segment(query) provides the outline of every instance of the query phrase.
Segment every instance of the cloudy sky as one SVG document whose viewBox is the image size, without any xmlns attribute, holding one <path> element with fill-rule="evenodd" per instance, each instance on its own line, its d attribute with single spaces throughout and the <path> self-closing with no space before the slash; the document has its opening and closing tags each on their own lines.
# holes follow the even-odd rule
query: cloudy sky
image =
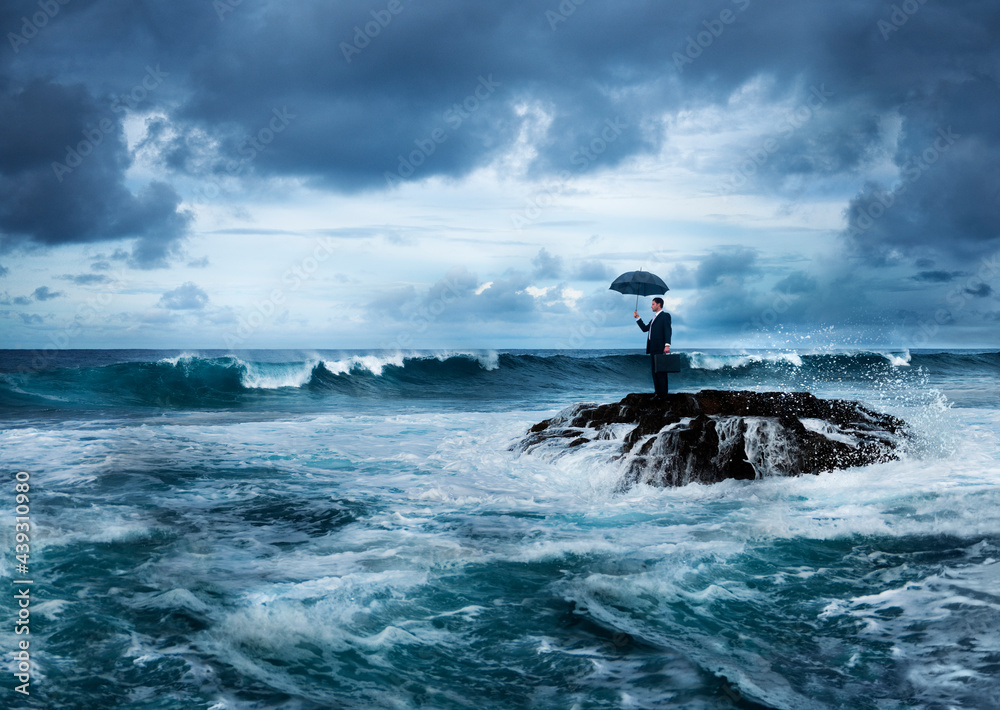
<svg viewBox="0 0 1000 710">
<path fill-rule="evenodd" d="M 640 346 L 630 298 L 607 290 L 617 274 L 642 267 L 666 279 L 676 347 L 996 347 L 1000 339 L 1000 5 L 994 0 L 689 1 L 532 0 L 4 0 L 0 9 L 0 331 L 2 347 L 305 348 L 572 348 Z"/>
</svg>

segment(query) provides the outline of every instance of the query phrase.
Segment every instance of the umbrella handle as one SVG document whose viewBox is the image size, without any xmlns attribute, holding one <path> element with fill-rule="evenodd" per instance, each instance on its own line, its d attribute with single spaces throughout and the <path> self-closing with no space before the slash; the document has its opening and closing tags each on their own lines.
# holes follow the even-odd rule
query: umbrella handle
<svg viewBox="0 0 1000 710">
<path fill-rule="evenodd" d="M 637 292 L 636 297 L 636 302 L 635 309 L 633 310 L 637 311 L 637 308 L 639 295 Z"/>
</svg>

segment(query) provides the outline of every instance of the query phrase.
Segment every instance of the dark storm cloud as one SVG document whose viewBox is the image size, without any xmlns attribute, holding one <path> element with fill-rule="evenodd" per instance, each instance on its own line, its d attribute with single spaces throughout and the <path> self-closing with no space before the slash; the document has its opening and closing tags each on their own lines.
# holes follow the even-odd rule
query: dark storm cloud
<svg viewBox="0 0 1000 710">
<path fill-rule="evenodd" d="M 197 89 L 176 117 L 205 129 L 221 144 L 216 162 L 205 156 L 207 144 L 190 131 L 162 131 L 163 151 L 171 165 L 212 165 L 213 170 L 225 172 L 222 158 L 245 162 L 244 169 L 264 174 L 297 172 L 346 190 L 385 186 L 387 172 L 396 181 L 437 175 L 461 175 L 489 161 L 510 145 L 534 113 L 521 114 L 519 107 L 531 102 L 550 115 L 552 123 L 542 140 L 535 170 L 578 170 L 615 163 L 636 152 L 656 146 L 657 134 L 645 122 L 663 106 L 657 99 L 668 54 L 659 33 L 630 19 L 616 7 L 593 4 L 557 32 L 551 30 L 541 5 L 526 2 L 504 4 L 406 4 L 383 29 L 369 24 L 386 10 L 383 2 L 353 2 L 336 4 L 304 3 L 289 7 L 244 3 L 219 24 L 212 49 L 195 55 Z M 278 135 L 267 134 L 268 115 L 276 108 L 296 115 Z M 638 33 L 638 51 L 629 47 L 628 35 Z M 378 36 L 366 38 L 366 28 L 378 28 Z M 643 4 L 638 10 L 649 15 L 652 6 Z"/>
<path fill-rule="evenodd" d="M 971 288 L 965 288 L 963 292 L 975 297 L 984 298 L 989 297 L 993 292 L 992 287 L 984 283 Z"/>
<path fill-rule="evenodd" d="M 698 282 L 696 272 L 684 264 L 679 264 L 671 267 L 667 272 L 662 275 L 669 288 L 674 290 L 683 289 L 692 289 L 697 287 Z"/>
<path fill-rule="evenodd" d="M 765 284 L 771 282 L 781 267 L 768 269 L 758 265 L 756 251 L 740 247 L 732 247 L 712 252 L 702 257 L 694 271 L 696 290 L 693 301 L 685 310 L 693 330 L 690 336 L 697 340 L 721 334 L 732 336 L 754 334 L 763 328 L 765 315 L 773 313 L 775 321 L 779 310 L 786 320 L 794 315 L 788 312 L 801 300 L 787 291 L 768 289 Z M 796 278 L 786 277 L 778 285 L 787 287 L 789 281 L 796 285 Z"/>
<path fill-rule="evenodd" d="M 85 274 L 73 275 L 67 274 L 60 277 L 60 278 L 71 281 L 78 285 L 88 285 L 106 283 L 111 280 L 109 277 L 103 274 Z"/>
<path fill-rule="evenodd" d="M 917 281 L 936 283 L 946 283 L 967 274 L 965 272 L 957 271 L 931 270 L 920 272 L 911 278 Z"/>
<path fill-rule="evenodd" d="M 119 114 L 98 103 L 85 86 L 35 78 L 22 84 L 6 78 L 0 85 L 0 228 L 0 248 L 8 249 L 22 244 L 47 246 L 135 238 L 132 259 L 140 267 L 162 265 L 184 235 L 191 217 L 177 210 L 181 199 L 169 185 L 155 181 L 135 193 L 125 184 L 125 172 L 131 164 Z"/>
<path fill-rule="evenodd" d="M 459 175 L 485 162 L 514 138 L 524 119 L 516 108 L 526 101 L 539 103 L 553 120 L 539 144 L 538 169 L 572 171 L 619 160 L 658 146 L 662 113 L 695 103 L 725 101 L 733 90 L 755 76 L 773 77 L 775 87 L 803 86 L 802 105 L 817 104 L 813 89 L 825 91 L 815 123 L 791 113 L 788 124 L 776 127 L 776 136 L 790 140 L 765 161 L 780 171 L 830 172 L 858 165 L 878 131 L 874 121 L 883 110 L 911 106 L 921 119 L 920 100 L 932 99 L 943 77 L 972 82 L 973 94 L 993 71 L 987 50 L 997 11 L 988 4 L 969 0 L 940 7 L 916 2 L 919 10 L 886 39 L 878 22 L 891 19 L 892 5 L 852 1 L 825 7 L 791 1 L 765 3 L 737 0 L 711 7 L 701 4 L 587 2 L 569 14 L 556 3 L 401 3 L 390 13 L 384 1 L 283 4 L 246 0 L 219 13 L 218 4 L 189 0 L 157 5 L 94 0 L 59 16 L 11 62 L 19 74 L 57 67 L 61 42 L 81 51 L 82 69 L 71 78 L 88 81 L 93 90 L 112 83 L 111 95 L 128 96 L 137 69 L 158 62 L 169 76 L 152 100 L 180 102 L 168 121 L 155 120 L 146 139 L 161 147 L 165 164 L 176 169 L 226 171 L 226 160 L 242 163 L 246 172 L 306 174 L 346 189 L 378 184 L 415 150 L 426 154 L 412 176 Z M 32 1 L 10 2 L 2 26 L 17 29 L 20 17 L 37 9 Z M 277 132 L 273 112 L 286 110 L 296 116 Z M 122 54 L 109 60 L 103 44 L 113 35 Z M 615 119 L 621 132 L 600 136 Z"/>
<path fill-rule="evenodd" d="M 90 264 L 90 268 L 95 271 L 108 271 L 115 267 L 112 262 L 128 263 L 131 258 L 129 252 L 123 249 L 116 249 L 113 253 L 109 254 L 102 253 L 95 256 L 94 261 Z"/>
<path fill-rule="evenodd" d="M 701 260 L 695 275 L 696 282 L 699 288 L 711 288 L 725 280 L 740 283 L 757 272 L 758 268 L 756 264 L 757 254 L 756 250 L 744 247 L 736 247 L 723 251 L 713 252 Z"/>
<path fill-rule="evenodd" d="M 84 51 L 81 77 L 94 86 L 111 82 L 115 94 L 129 96 L 130 68 L 156 61 L 169 76 L 152 101 L 178 101 L 168 120 L 154 118 L 146 139 L 167 167 L 180 171 L 242 176 L 253 174 L 304 174 L 346 190 L 385 185 L 386 173 L 403 179 L 462 174 L 486 162 L 508 146 L 535 114 L 524 106 L 538 106 L 552 121 L 536 144 L 535 172 L 583 171 L 657 148 L 662 138 L 662 115 L 692 102 L 721 101 L 746 80 L 764 72 L 785 83 L 803 73 L 808 80 L 852 76 L 829 56 L 875 33 L 876 14 L 856 7 L 815 8 L 789 2 L 756 5 L 744 0 L 731 3 L 739 16 L 714 43 L 679 72 L 676 57 L 717 13 L 696 2 L 679 7 L 656 2 L 612 3 L 589 2 L 555 24 L 548 12 L 560 12 L 556 3 L 401 3 L 399 13 L 388 13 L 383 1 L 283 4 L 246 0 L 220 17 L 208 2 L 189 0 L 157 5 L 90 2 L 86 12 L 56 19 L 21 55 L 32 54 L 41 69 L 58 65 L 57 41 Z M 825 126 L 811 146 L 831 155 L 834 166 L 852 165 L 861 151 L 848 127 Z M 127 51 L 114 63 L 105 57 L 104 44 L 110 35 Z M 33 4 L 16 2 L 7 24 Z M 21 74 L 33 66 L 15 62 Z M 829 160 L 816 157 L 821 171 Z"/>
<path fill-rule="evenodd" d="M 776 283 L 773 290 L 777 292 L 793 294 L 798 294 L 809 293 L 815 291 L 817 287 L 817 282 L 815 278 L 803 271 L 795 271 Z"/>
<path fill-rule="evenodd" d="M 695 293 L 683 304 L 682 336 L 694 342 L 714 341 L 726 347 L 784 347 L 790 344 L 789 338 L 821 334 L 824 342 L 847 333 L 881 337 L 884 331 L 896 335 L 908 318 L 899 310 L 904 304 L 924 306 L 934 302 L 934 296 L 919 289 L 906 294 L 900 285 L 905 282 L 867 273 L 852 264 L 830 261 L 816 275 L 796 268 L 802 262 L 796 255 L 763 261 L 751 250 L 739 247 L 715 250 L 701 257 L 693 271 L 697 279 Z M 802 343 L 808 345 L 812 341 L 807 337 Z"/>
<path fill-rule="evenodd" d="M 684 335 L 691 340 L 713 339 L 729 347 L 765 347 L 838 343 L 854 346 L 869 341 L 897 347 L 923 347 L 938 342 L 978 344 L 992 340 L 996 309 L 995 288 L 1000 278 L 1000 263 L 997 256 L 982 260 L 974 271 L 932 273 L 916 279 L 907 263 L 873 268 L 863 259 L 828 259 L 808 273 L 796 268 L 800 261 L 793 256 L 784 259 L 757 260 L 757 271 L 752 280 L 725 275 L 711 286 L 700 286 L 691 299 L 684 302 L 683 311 L 690 328 Z M 705 264 L 725 263 L 733 250 L 704 255 L 696 271 L 702 271 Z"/>
<path fill-rule="evenodd" d="M 37 301 L 45 301 L 60 297 L 64 295 L 62 292 L 53 292 L 46 286 L 42 286 L 35 289 L 32 295 Z"/>
<path fill-rule="evenodd" d="M 882 260 L 890 260 L 894 252 L 909 256 L 935 252 L 962 261 L 1000 249 L 1000 129 L 991 118 L 989 129 L 984 125 L 972 128 L 958 107 L 966 102 L 957 101 L 954 113 L 941 118 L 949 122 L 935 134 L 914 127 L 924 144 L 908 139 L 895 159 L 901 170 L 899 185 L 889 187 L 875 183 L 868 183 L 851 202 L 847 210 L 848 222 L 847 237 L 855 249 L 866 256 Z M 994 86 L 980 96 L 983 102 L 992 104 L 993 115 L 1000 115 L 1000 92 Z"/>
<path fill-rule="evenodd" d="M 207 184 L 200 199 L 211 198 L 233 182 L 290 175 L 341 191 L 372 189 L 437 175 L 457 178 L 491 162 L 526 134 L 535 152 L 526 171 L 535 176 L 596 170 L 660 148 L 670 117 L 682 110 L 729 106 L 735 91 L 754 81 L 759 100 L 789 107 L 765 132 L 732 147 L 729 162 L 719 166 L 720 190 L 797 196 L 808 181 L 828 177 L 863 184 L 871 165 L 887 159 L 896 165 L 900 177 L 886 185 L 870 182 L 845 206 L 846 243 L 870 265 L 890 266 L 900 259 L 944 260 L 936 269 L 959 270 L 997 249 L 1000 227 L 1000 51 L 1000 4 L 980 0 L 810 3 L 795 0 L 734 0 L 716 3 L 610 2 L 392 3 L 382 0 L 289 3 L 180 0 L 169 3 L 74 0 L 26 42 L 2 53 L 0 89 L 0 228 L 4 246 L 137 238 L 131 259 L 143 265 L 162 264 L 176 253 L 189 221 L 174 185 L 193 175 Z M 114 99 L 159 112 L 138 149 L 163 167 L 162 181 L 141 189 L 127 186 L 123 177 L 131 159 Z M 59 182 L 51 169 L 105 119 L 111 123 L 92 155 Z M 32 0 L 13 0 L 0 9 L 0 30 L 17 34 L 39 5 Z M 148 66 L 167 78 L 142 95 Z M 723 275 L 707 263 L 698 278 L 713 280 Z"/>
<path fill-rule="evenodd" d="M 63 292 L 53 292 L 46 286 L 42 286 L 35 289 L 30 296 L 19 296 L 12 298 L 5 291 L 0 298 L 0 305 L 30 305 L 33 301 L 46 301 L 61 297 L 65 295 Z"/>
</svg>

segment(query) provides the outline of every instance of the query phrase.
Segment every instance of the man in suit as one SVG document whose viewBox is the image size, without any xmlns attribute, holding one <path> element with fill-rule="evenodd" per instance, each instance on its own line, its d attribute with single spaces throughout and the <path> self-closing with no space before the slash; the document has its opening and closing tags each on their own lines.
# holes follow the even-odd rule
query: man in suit
<svg viewBox="0 0 1000 710">
<path fill-rule="evenodd" d="M 634 316 L 638 325 L 642 331 L 647 333 L 646 353 L 650 355 L 651 367 L 655 393 L 659 395 L 666 395 L 668 391 L 668 376 L 666 372 L 656 372 L 654 355 L 662 353 L 669 353 L 672 333 L 670 313 L 663 311 L 663 298 L 655 297 L 650 305 L 654 315 L 648 324 L 643 322 L 636 310 Z"/>
</svg>

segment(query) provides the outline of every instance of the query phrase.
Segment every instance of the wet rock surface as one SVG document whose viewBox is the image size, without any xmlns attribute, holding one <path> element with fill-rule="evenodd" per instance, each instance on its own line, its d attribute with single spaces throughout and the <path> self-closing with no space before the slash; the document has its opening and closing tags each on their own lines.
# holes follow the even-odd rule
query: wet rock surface
<svg viewBox="0 0 1000 710">
<path fill-rule="evenodd" d="M 751 480 L 777 475 L 797 475 L 868 465 L 898 459 L 900 447 L 907 437 L 907 425 L 899 418 L 874 411 L 854 401 L 820 399 L 807 392 L 760 392 L 704 390 L 695 394 L 683 393 L 660 396 L 642 393 L 629 395 L 615 404 L 577 404 L 531 427 L 524 438 L 512 447 L 527 453 L 547 452 L 556 455 L 580 447 L 608 447 L 623 469 L 620 487 L 624 489 L 640 482 L 656 486 L 678 486 L 693 482 L 714 483 L 728 479 Z"/>
</svg>

